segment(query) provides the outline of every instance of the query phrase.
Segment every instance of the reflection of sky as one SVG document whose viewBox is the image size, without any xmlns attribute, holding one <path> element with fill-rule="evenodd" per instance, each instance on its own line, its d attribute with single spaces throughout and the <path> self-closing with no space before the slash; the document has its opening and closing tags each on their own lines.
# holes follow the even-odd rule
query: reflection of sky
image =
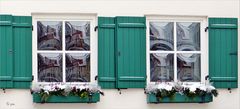
<svg viewBox="0 0 240 109">
<path fill-rule="evenodd" d="M 90 55 L 87 53 L 70 53 L 66 54 L 69 55 L 76 59 L 83 59 L 87 57 L 87 55 Z"/>
<path fill-rule="evenodd" d="M 52 27 L 53 26 L 60 24 L 61 24 L 61 21 L 41 21 L 42 24 L 46 26 L 48 25 Z"/>
<path fill-rule="evenodd" d="M 68 21 L 74 26 L 86 26 L 84 25 L 91 23 L 88 21 Z"/>
<path fill-rule="evenodd" d="M 42 55 L 44 57 L 48 57 L 50 59 L 54 59 L 55 60 L 59 58 L 61 54 L 57 53 L 40 53 L 40 55 Z"/>
</svg>

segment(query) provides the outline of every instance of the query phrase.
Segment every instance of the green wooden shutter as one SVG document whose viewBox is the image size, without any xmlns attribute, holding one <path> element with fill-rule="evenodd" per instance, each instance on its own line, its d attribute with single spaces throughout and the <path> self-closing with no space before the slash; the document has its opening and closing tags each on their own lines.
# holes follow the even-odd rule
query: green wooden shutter
<svg viewBox="0 0 240 109">
<path fill-rule="evenodd" d="M 98 20 L 98 81 L 99 85 L 103 88 L 116 88 L 116 82 L 115 63 L 115 24 L 115 19 L 112 17 L 99 17 Z"/>
<path fill-rule="evenodd" d="M 10 15 L 0 15 L 0 88 L 11 88 L 13 85 L 13 77 L 12 79 L 13 73 L 13 52 L 12 54 L 13 48 L 13 44 L 12 39 L 13 41 L 12 30 L 12 16 Z"/>
<path fill-rule="evenodd" d="M 14 69 L 13 80 L 14 82 L 13 87 L 16 88 L 29 88 L 32 80 L 32 17 L 30 16 L 14 16 L 13 19 L 13 35 L 14 55 Z"/>
<path fill-rule="evenodd" d="M 31 41 L 32 43 L 32 18 L 27 16 L 18 16 L 4 15 L 0 15 L 0 46 L 1 50 L 0 55 L 0 88 L 29 88 L 32 80 L 32 59 L 31 55 L 32 51 L 31 46 L 32 46 Z"/>
<path fill-rule="evenodd" d="M 145 17 L 116 17 L 117 31 L 117 56 L 118 54 L 117 63 L 117 88 L 144 88 L 146 84 L 146 32 Z"/>
<path fill-rule="evenodd" d="M 210 80 L 213 82 L 215 87 L 220 88 L 237 88 L 238 86 L 238 65 L 237 61 L 238 39 L 237 29 L 238 23 L 237 18 L 209 18 L 209 72 Z"/>
</svg>

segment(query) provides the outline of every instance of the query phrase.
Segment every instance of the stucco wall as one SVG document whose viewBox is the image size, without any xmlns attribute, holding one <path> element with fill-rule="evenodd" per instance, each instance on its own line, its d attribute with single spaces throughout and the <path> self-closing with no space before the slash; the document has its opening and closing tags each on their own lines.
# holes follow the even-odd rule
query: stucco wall
<svg viewBox="0 0 240 109">
<path fill-rule="evenodd" d="M 119 1 L 113 0 L 105 0 L 107 1 L 99 0 L 43 0 L 39 1 L 31 0 L 0 0 L 0 14 L 4 13 L 16 15 L 30 15 L 35 12 L 44 12 L 71 13 L 96 13 L 100 16 L 142 16 L 146 14 L 173 15 L 189 15 L 193 16 L 200 15 L 211 17 L 240 17 L 239 11 L 240 1 L 238 0 L 161 0 L 123 0 Z M 219 90 L 220 94 L 212 103 L 204 104 L 146 104 L 146 97 L 142 89 L 130 89 L 122 90 L 121 96 L 116 89 L 108 90 L 104 90 L 105 96 L 101 96 L 101 102 L 94 104 L 36 104 L 32 102 L 32 98 L 29 90 L 6 90 L 6 93 L 0 90 L 0 109 L 67 109 L 134 109 L 227 109 L 225 108 L 234 109 L 239 109 L 240 97 L 240 88 L 234 89 L 230 94 L 227 89 Z M 239 47 L 238 47 L 240 52 L 240 45 Z M 238 40 L 240 41 L 240 37 Z M 240 66 L 240 62 L 238 65 Z"/>
</svg>

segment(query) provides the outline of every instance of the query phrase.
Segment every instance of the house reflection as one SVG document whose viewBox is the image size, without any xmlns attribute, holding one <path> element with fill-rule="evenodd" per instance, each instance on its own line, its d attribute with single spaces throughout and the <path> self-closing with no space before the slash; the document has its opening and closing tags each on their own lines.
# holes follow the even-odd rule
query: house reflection
<svg viewBox="0 0 240 109">
<path fill-rule="evenodd" d="M 62 48 L 62 38 L 61 40 L 62 32 L 62 26 L 61 22 L 47 21 L 43 21 L 45 22 L 38 21 L 37 24 L 38 43 L 38 50 L 61 50 Z"/>
<path fill-rule="evenodd" d="M 90 54 L 66 54 L 66 82 L 90 82 Z"/>
<path fill-rule="evenodd" d="M 38 81 L 43 82 L 62 82 L 62 55 L 58 54 L 55 54 L 55 56 L 50 58 L 51 54 L 38 54 Z"/>
<path fill-rule="evenodd" d="M 90 40 L 89 42 L 90 38 L 90 24 L 87 22 L 81 23 L 84 25 L 80 25 L 74 24 L 77 22 L 66 22 L 65 25 L 65 30 L 66 30 L 65 34 L 66 46 L 66 50 L 90 50 Z"/>
</svg>

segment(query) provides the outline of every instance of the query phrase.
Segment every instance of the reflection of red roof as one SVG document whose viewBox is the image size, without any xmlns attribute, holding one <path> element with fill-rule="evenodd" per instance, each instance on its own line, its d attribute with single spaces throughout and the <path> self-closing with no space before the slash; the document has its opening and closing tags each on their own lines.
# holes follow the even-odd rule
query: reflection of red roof
<svg viewBox="0 0 240 109">
<path fill-rule="evenodd" d="M 78 31 L 78 30 L 74 33 L 72 34 L 75 35 L 80 35 L 80 37 L 83 37 L 82 32 L 83 31 Z"/>
</svg>

